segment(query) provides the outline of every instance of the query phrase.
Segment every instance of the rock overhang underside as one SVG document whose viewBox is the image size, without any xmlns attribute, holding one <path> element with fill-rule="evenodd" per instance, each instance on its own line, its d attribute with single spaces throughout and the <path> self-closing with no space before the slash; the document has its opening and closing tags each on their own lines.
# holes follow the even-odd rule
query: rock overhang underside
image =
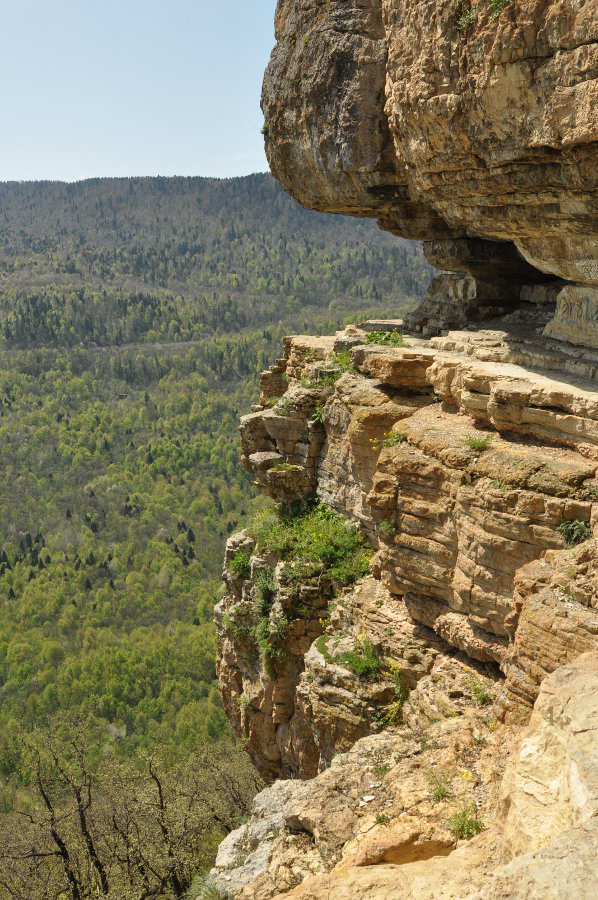
<svg viewBox="0 0 598 900">
<path fill-rule="evenodd" d="M 489 307 L 500 311 L 551 303 L 554 314 L 547 333 L 561 340 L 598 347 L 598 4 L 593 0 L 513 0 L 505 2 L 428 0 L 279 0 L 276 15 L 276 43 L 264 80 L 262 100 L 266 150 L 272 172 L 286 190 L 307 208 L 377 218 L 381 227 L 403 237 L 423 240 L 430 263 L 454 274 L 433 286 L 431 300 L 409 324 L 430 335 L 484 317 Z"/>
</svg>

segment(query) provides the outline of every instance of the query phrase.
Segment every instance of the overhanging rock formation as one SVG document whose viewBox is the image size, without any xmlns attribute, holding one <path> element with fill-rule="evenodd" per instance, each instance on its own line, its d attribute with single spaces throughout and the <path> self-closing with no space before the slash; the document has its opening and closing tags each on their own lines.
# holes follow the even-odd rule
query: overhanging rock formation
<svg viewBox="0 0 598 900">
<path fill-rule="evenodd" d="M 381 227 L 396 234 L 426 241 L 429 261 L 458 275 L 433 285 L 431 303 L 410 324 L 429 334 L 478 318 L 476 309 L 503 311 L 539 303 L 553 313 L 546 328 L 549 335 L 574 343 L 598 344 L 598 3 L 594 0 L 516 0 L 488 5 L 486 0 L 411 0 L 279 0 L 276 16 L 276 45 L 266 74 L 262 99 L 268 159 L 275 177 L 302 204 L 313 209 L 377 218 Z"/>
<path fill-rule="evenodd" d="M 261 378 L 260 402 L 241 421 L 243 463 L 279 508 L 228 541 L 224 570 L 225 592 L 215 611 L 220 643 L 219 678 L 226 713 L 270 786 L 257 797 L 252 820 L 223 841 L 214 873 L 218 888 L 240 900 L 345 900 L 349 896 L 386 900 L 589 900 L 596 895 L 598 619 L 598 0 L 278 0 L 276 46 L 264 81 L 266 150 L 275 176 L 299 202 L 314 209 L 377 218 L 383 229 L 425 242 L 426 257 L 442 271 L 405 325 L 406 339 L 392 332 L 398 322 L 368 322 L 327 337 L 288 336 L 282 357 Z M 343 581 L 323 555 L 304 556 L 285 529 L 305 529 L 316 497 L 321 522 L 349 521 L 372 553 L 368 566 Z M 324 535 L 310 532 L 311 550 Z"/>
</svg>

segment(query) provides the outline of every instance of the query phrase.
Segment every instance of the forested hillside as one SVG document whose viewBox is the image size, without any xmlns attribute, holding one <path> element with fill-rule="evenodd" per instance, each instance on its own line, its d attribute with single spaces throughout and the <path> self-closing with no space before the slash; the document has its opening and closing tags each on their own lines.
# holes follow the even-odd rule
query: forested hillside
<svg viewBox="0 0 598 900">
<path fill-rule="evenodd" d="M 350 313 L 390 306 L 395 310 L 423 290 L 429 271 L 418 246 L 381 233 L 372 223 L 307 212 L 286 196 L 269 175 L 223 181 L 195 178 L 101 179 L 74 184 L 46 183 L 0 184 L 0 280 L 3 307 L 0 336 L 7 346 L 99 344 L 103 345 L 201 339 L 246 328 L 286 326 L 303 331 L 325 315 L 329 327 Z"/>
<path fill-rule="evenodd" d="M 34 809 L 41 782 L 31 776 L 50 735 L 58 757 L 81 730 L 85 729 L 86 766 L 106 774 L 106 758 L 135 767 L 145 753 L 168 757 L 170 771 L 211 742 L 231 740 L 215 685 L 213 614 L 225 537 L 253 514 L 260 502 L 239 462 L 237 419 L 256 397 L 258 372 L 275 358 L 283 333 L 330 331 L 351 317 L 402 313 L 423 291 L 430 274 L 419 247 L 384 235 L 374 224 L 305 212 L 280 190 L 267 174 L 225 181 L 195 178 L 96 180 L 78 184 L 36 183 L 0 184 L 0 810 Z M 180 896 L 169 877 L 146 897 Z M 214 823 L 214 834 L 202 825 L 210 849 L 223 830 Z M 202 862 L 194 844 L 192 857 Z"/>
</svg>

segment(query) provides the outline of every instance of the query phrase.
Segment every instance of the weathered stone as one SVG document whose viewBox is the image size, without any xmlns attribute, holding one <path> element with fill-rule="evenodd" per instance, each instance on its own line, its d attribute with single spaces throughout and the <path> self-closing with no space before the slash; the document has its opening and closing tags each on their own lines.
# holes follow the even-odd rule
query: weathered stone
<svg viewBox="0 0 598 900">
<path fill-rule="evenodd" d="M 484 3 L 473 2 L 474 19 L 469 27 L 456 28 L 459 11 L 452 0 L 421 0 L 408 4 L 394 0 L 335 0 L 316 4 L 303 0 L 279 0 L 276 21 L 277 44 L 265 77 L 262 105 L 267 122 L 266 149 L 273 174 L 306 207 L 378 218 L 382 227 L 398 235 L 444 242 L 428 250 L 433 263 L 495 283 L 526 285 L 548 273 L 581 284 L 598 284 L 597 54 L 598 8 L 581 0 L 550 0 L 544 4 L 508 5 L 495 17 Z M 570 328 L 567 340 L 585 343 L 583 334 Z"/>
<path fill-rule="evenodd" d="M 398 165 L 384 114 L 387 47 L 380 0 L 333 0 L 322 4 L 301 0 L 281 0 L 277 8 L 275 26 L 277 45 L 273 51 L 263 89 L 262 104 L 265 120 L 265 142 L 271 168 L 287 191 L 307 207 L 361 215 L 386 215 L 392 229 L 406 237 L 436 236 L 452 233 L 431 207 L 408 195 L 406 180 Z"/>
<path fill-rule="evenodd" d="M 520 569 L 515 578 L 514 593 L 514 614 L 510 624 L 514 637 L 513 647 L 506 668 L 507 677 L 499 708 L 506 721 L 521 721 L 526 719 L 545 678 L 557 668 L 573 660 L 580 654 L 598 647 L 598 558 L 595 541 L 590 540 L 576 548 L 549 554 L 543 559 L 532 563 Z"/>
<path fill-rule="evenodd" d="M 571 664 L 558 669 L 543 681 L 529 724 L 522 736 L 520 750 L 509 765 L 502 785 L 499 815 L 505 849 L 511 857 L 535 850 L 548 844 L 561 833 L 598 816 L 598 655 L 590 653 L 579 657 Z"/>
<path fill-rule="evenodd" d="M 585 824 L 559 835 L 550 845 L 532 853 L 521 855 L 505 866 L 496 871 L 486 887 L 481 892 L 469 895 L 466 900 L 594 900 L 598 880 L 598 821 L 594 818 Z"/>
<path fill-rule="evenodd" d="M 389 864 L 395 873 L 423 861 L 446 859 L 458 842 L 446 824 L 454 803 L 449 796 L 435 799 L 432 793 L 435 774 L 446 784 L 450 795 L 458 795 L 461 803 L 477 801 L 484 816 L 495 774 L 502 769 L 496 738 L 472 693 L 472 677 L 481 677 L 457 660 L 439 656 L 429 675 L 423 678 L 409 700 L 413 707 L 410 722 L 403 727 L 360 739 L 348 752 L 337 754 L 330 767 L 309 782 L 279 782 L 257 796 L 250 829 L 255 824 L 255 832 L 243 832 L 244 827 L 227 839 L 226 853 L 219 857 L 214 872 L 219 888 L 234 883 L 237 900 L 274 897 L 294 880 L 303 880 L 306 891 L 312 883 L 309 877 L 332 871 L 332 884 L 352 883 L 355 872 L 383 871 Z M 487 769 L 493 776 L 475 774 L 475 762 L 482 754 L 488 758 Z M 251 846 L 247 835 L 261 831 L 262 848 Z M 248 857 L 244 872 L 237 864 L 244 848 Z M 328 879 L 313 883 L 313 889 L 322 890 Z M 266 834 L 277 823 L 276 836 Z M 262 870 L 267 856 L 268 875 Z M 327 896 L 310 892 L 306 896 Z M 232 866 L 232 878 L 226 866 Z"/>
<path fill-rule="evenodd" d="M 554 317 L 547 325 L 544 333 L 549 336 L 575 344 L 582 344 L 593 347 L 598 347 L 598 289 L 586 286 L 567 285 L 558 293 L 556 311 Z"/>
<path fill-rule="evenodd" d="M 331 582 L 317 574 L 292 587 L 279 554 L 259 555 L 247 531 L 230 539 L 226 555 L 226 594 L 215 610 L 222 650 L 218 670 L 226 711 L 267 781 L 281 775 L 313 779 L 284 806 L 283 828 L 242 870 L 236 900 L 268 900 L 302 882 L 293 892 L 303 897 L 384 896 L 415 899 L 511 896 L 516 870 L 530 896 L 540 896 L 548 868 L 577 833 L 591 836 L 586 818 L 593 813 L 593 711 L 580 684 L 594 677 L 592 660 L 573 662 L 582 652 L 598 649 L 598 397 L 591 379 L 598 363 L 597 353 L 554 342 L 516 321 L 502 331 L 456 332 L 427 342 L 410 336 L 405 347 L 365 344 L 368 322 L 327 339 L 292 338 L 285 341 L 287 391 L 277 404 L 242 420 L 244 457 L 266 492 L 273 494 L 270 476 L 295 478 L 309 470 L 310 491 L 358 525 L 376 548 L 370 576 L 334 597 Z M 448 818 L 464 804 L 488 825 L 497 806 L 500 780 L 510 754 L 514 763 L 497 827 L 458 847 L 447 828 Z M 281 643 L 266 667 L 254 640 L 259 604 L 254 579 L 266 567 L 276 572 L 277 589 L 268 614 L 268 634 Z M 342 655 L 368 643 L 380 661 L 377 677 L 360 678 Z M 436 768 L 449 776 L 449 808 L 430 802 L 429 773 Z M 229 571 L 230 560 L 239 549 L 251 555 L 250 575 L 244 580 Z M 535 752 L 518 756 L 517 729 L 528 720 L 535 701 L 534 725 L 525 739 Z M 580 867 L 567 862 L 555 883 L 588 884 Z M 349 350 L 354 370 L 341 374 L 330 353 Z M 574 523 L 580 545 L 566 548 L 565 533 Z M 280 500 L 293 499 L 295 487 L 280 481 Z M 522 869 L 504 867 L 505 860 L 516 851 Z M 546 845 L 530 854 L 532 833 Z M 587 739 L 575 723 L 585 719 Z M 384 721 L 395 726 L 378 734 Z"/>
<path fill-rule="evenodd" d="M 429 262 L 436 268 L 453 272 L 464 272 L 474 277 L 476 281 L 503 287 L 512 284 L 519 286 L 527 284 L 533 285 L 549 281 L 546 276 L 528 263 L 511 243 L 462 238 L 449 240 L 434 240 L 424 242 L 424 253 Z"/>
<path fill-rule="evenodd" d="M 441 275 L 434 278 L 428 288 L 424 300 L 412 311 L 407 314 L 404 321 L 406 332 L 421 333 L 427 337 L 434 336 L 454 328 L 464 326 L 469 322 L 505 314 L 519 302 L 521 289 L 519 284 L 506 285 L 496 281 L 483 281 L 470 275 Z"/>
<path fill-rule="evenodd" d="M 358 344 L 349 349 L 355 370 L 317 388 L 333 345 L 365 337 L 366 330 L 353 329 L 330 340 L 315 339 L 313 353 L 306 337 L 286 341 L 288 390 L 276 406 L 244 418 L 241 430 L 244 457 L 265 492 L 285 502 L 312 492 L 339 513 L 356 521 L 378 549 L 371 568 L 379 582 L 365 581 L 361 596 L 349 593 L 335 615 L 335 637 L 349 641 L 362 632 L 383 657 L 399 662 L 411 687 L 427 672 L 434 656 L 424 650 L 454 647 L 478 662 L 498 664 L 508 675 L 497 709 L 509 721 L 525 721 L 545 674 L 595 645 L 589 569 L 583 575 L 566 550 L 559 568 L 574 566 L 576 575 L 567 585 L 546 583 L 544 556 L 565 547 L 559 526 L 568 520 L 590 523 L 598 491 L 598 394 L 556 373 L 558 359 L 566 363 L 568 357 L 520 335 L 516 342 L 488 332 L 426 341 L 410 338 L 408 347 Z M 251 584 L 232 581 L 225 605 L 240 629 L 225 631 L 220 677 L 227 699 L 227 709 L 266 779 L 282 773 L 312 776 L 339 751 L 370 730 L 389 688 L 371 689 L 345 670 L 324 664 L 311 644 L 320 633 L 331 586 L 304 585 L 295 605 L 305 605 L 309 616 L 294 620 L 287 645 L 291 662 L 271 679 L 258 671 L 243 633 L 252 604 Z M 554 377 L 534 374 L 508 360 L 531 352 L 553 367 Z M 273 618 L 285 614 L 284 605 L 273 607 Z M 323 423 L 312 420 L 318 403 Z M 586 601 L 564 602 L 569 593 Z M 582 566 L 587 551 L 576 555 Z"/>
</svg>

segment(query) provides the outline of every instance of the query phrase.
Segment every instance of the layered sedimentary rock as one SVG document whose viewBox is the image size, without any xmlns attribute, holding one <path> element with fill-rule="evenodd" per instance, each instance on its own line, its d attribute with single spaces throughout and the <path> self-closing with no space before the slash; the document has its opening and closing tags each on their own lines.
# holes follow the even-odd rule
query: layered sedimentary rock
<svg viewBox="0 0 598 900">
<path fill-rule="evenodd" d="M 315 500 L 353 524 L 371 550 L 369 573 L 343 588 L 322 564 L 301 580 L 289 547 L 265 553 L 254 528 L 230 539 L 225 568 L 226 589 L 216 613 L 221 645 L 219 676 L 227 713 L 267 781 L 282 777 L 259 796 L 252 821 L 226 840 L 214 872 L 219 888 L 239 898 L 386 898 L 396 900 L 593 899 L 596 886 L 598 575 L 598 5 L 594 0 L 278 0 L 276 42 L 263 89 L 266 151 L 275 177 L 300 203 L 314 209 L 376 218 L 383 229 L 423 241 L 427 260 L 444 272 L 433 280 L 421 305 L 402 322 L 370 322 L 324 338 L 287 337 L 283 356 L 262 376 L 260 402 L 241 422 L 243 462 L 265 494 L 291 517 Z M 271 595 L 264 604 L 263 571 L 271 571 Z"/>
<path fill-rule="evenodd" d="M 243 459 L 264 491 L 278 501 L 297 501 L 312 495 L 357 525 L 376 551 L 370 567 L 376 581 L 367 580 L 356 590 L 346 590 L 326 624 L 331 634 L 353 640 L 362 633 L 384 658 L 400 664 L 409 689 L 429 671 L 438 652 L 463 651 L 470 659 L 493 667 L 494 678 L 507 677 L 497 707 L 508 722 L 526 721 L 543 678 L 560 665 L 596 645 L 598 592 L 592 540 L 567 551 L 568 526 L 587 539 L 598 520 L 598 394 L 592 390 L 598 359 L 591 351 L 565 352 L 515 322 L 510 332 L 455 333 L 426 342 L 412 337 L 404 348 L 365 342 L 367 332 L 352 328 L 333 337 L 288 339 L 283 360 L 261 380 L 263 405 L 241 420 Z M 376 714 L 393 695 L 388 679 L 375 688 L 360 684 L 360 678 L 324 662 L 313 644 L 328 617 L 335 586 L 319 573 L 290 590 L 282 556 L 262 559 L 247 534 L 230 539 L 227 560 L 242 548 L 254 556 L 244 581 L 224 570 L 228 589 L 217 610 L 223 648 L 219 671 L 227 709 L 263 774 L 312 776 L 371 728 Z M 256 616 L 255 577 L 268 564 L 278 573 L 278 592 L 268 620 L 273 635 L 283 617 L 292 622 L 285 643 L 285 662 L 268 676 L 261 672 L 256 649 L 243 640 Z M 351 360 L 349 371 L 340 372 L 338 359 Z M 271 398 L 273 382 L 285 395 Z M 569 367 L 575 374 L 557 376 Z"/>
<path fill-rule="evenodd" d="M 299 897 L 341 897 L 347 888 L 377 897 L 423 897 L 435 878 L 452 886 L 434 897 L 502 896 L 519 870 L 541 897 L 533 870 L 544 872 L 579 827 L 590 843 L 594 831 L 564 795 L 561 811 L 547 826 L 547 849 L 536 843 L 512 864 L 508 860 L 526 849 L 519 807 L 526 790 L 518 776 L 499 789 L 509 750 L 516 760 L 518 735 L 540 693 L 552 697 L 549 676 L 573 662 L 570 692 L 585 671 L 574 662 L 581 653 L 598 650 L 598 586 L 594 537 L 598 524 L 598 356 L 590 349 L 573 348 L 547 338 L 513 313 L 500 330 L 457 331 L 430 340 L 408 337 L 401 346 L 368 342 L 369 325 L 351 327 L 331 338 L 286 338 L 284 355 L 262 378 L 260 403 L 241 423 L 243 460 L 264 492 L 289 509 L 312 496 L 357 526 L 373 550 L 369 575 L 342 590 L 322 571 L 296 581 L 289 553 L 259 551 L 254 531 L 230 538 L 225 567 L 226 591 L 216 610 L 222 651 L 217 667 L 227 713 L 264 777 L 316 779 L 306 784 L 294 781 L 274 826 L 274 808 L 266 792 L 252 824 L 256 853 L 246 854 L 249 831 L 227 841 L 220 884 L 240 897 L 270 898 L 300 882 Z M 446 819 L 466 807 L 487 825 L 500 807 L 500 843 L 489 832 L 461 847 Z M 375 672 L 361 675 L 344 661 L 344 654 L 367 644 L 379 662 Z M 537 729 L 558 716 L 547 699 L 538 701 L 531 726 Z M 276 575 L 265 614 L 258 583 L 265 568 Z M 271 653 L 267 662 L 254 640 L 260 614 Z M 449 795 L 440 807 L 429 798 L 436 772 Z M 235 573 L 231 561 L 241 550 L 248 560 L 245 572 Z M 571 772 L 578 764 L 577 739 L 570 740 Z M 364 763 L 364 748 L 375 762 L 378 778 Z M 377 330 L 392 329 L 396 323 L 375 322 Z M 564 746 L 556 730 L 552 745 Z"/>
<path fill-rule="evenodd" d="M 521 289 L 556 277 L 574 283 L 560 296 L 548 334 L 575 343 L 598 343 L 598 92 L 598 4 L 593 0 L 518 0 L 491 4 L 478 0 L 456 4 L 453 0 L 316 0 L 279 0 L 276 17 L 276 44 L 264 81 L 262 105 L 266 122 L 266 149 L 272 170 L 281 183 L 301 204 L 316 209 L 378 218 L 382 227 L 400 235 L 425 240 L 429 261 L 443 269 L 471 276 L 469 284 L 436 283 L 434 303 L 444 291 L 447 317 L 420 315 L 429 333 L 477 318 L 475 307 L 526 305 Z"/>
<path fill-rule="evenodd" d="M 362 739 L 347 753 L 337 755 L 330 768 L 310 782 L 280 781 L 257 796 L 252 820 L 227 838 L 220 850 L 214 874 L 219 888 L 240 900 L 300 897 L 304 900 L 343 900 L 349 896 L 379 900 L 546 900 L 589 900 L 595 896 L 598 839 L 596 746 L 597 740 L 598 656 L 593 652 L 556 671 L 542 685 L 529 726 L 520 734 L 513 728 L 494 728 L 471 696 L 471 670 L 458 659 L 441 661 L 411 694 L 409 716 L 400 728 Z M 475 811 L 477 826 L 464 836 L 454 818 L 465 810 Z M 445 713 L 459 693 L 459 716 Z"/>
</svg>

